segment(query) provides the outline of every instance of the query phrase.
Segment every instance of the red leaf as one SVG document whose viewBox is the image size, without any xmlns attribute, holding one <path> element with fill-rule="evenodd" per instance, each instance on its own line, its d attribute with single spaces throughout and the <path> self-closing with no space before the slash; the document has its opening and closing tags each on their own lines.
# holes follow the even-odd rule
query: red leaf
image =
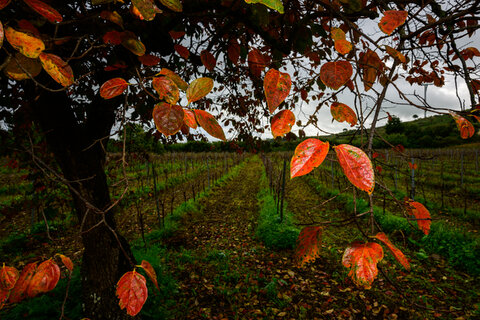
<svg viewBox="0 0 480 320">
<path fill-rule="evenodd" d="M 406 270 L 410 270 L 410 266 L 408 261 L 404 254 L 397 248 L 392 244 L 385 233 L 381 232 L 374 237 L 375 238 L 379 240 L 386 245 L 391 252 L 395 258 Z"/>
<path fill-rule="evenodd" d="M 174 47 L 174 49 L 182 58 L 187 59 L 188 59 L 190 54 L 189 50 L 185 47 L 181 45 L 177 44 L 175 44 Z"/>
<path fill-rule="evenodd" d="M 100 90 L 100 94 L 102 98 L 106 99 L 110 99 L 122 94 L 127 88 L 129 84 L 122 78 L 114 78 L 107 81 L 101 86 Z"/>
<path fill-rule="evenodd" d="M 383 259 L 383 249 L 379 244 L 371 242 L 372 243 L 363 243 L 355 240 L 345 251 L 342 259 L 342 263 L 346 268 L 350 268 L 349 276 L 350 276 L 356 285 L 365 289 L 370 289 L 372 284 L 378 273 L 377 263 Z"/>
<path fill-rule="evenodd" d="M 127 65 L 122 62 L 109 66 L 105 67 L 104 70 L 105 71 L 115 71 L 120 69 L 124 69 L 128 67 Z"/>
<path fill-rule="evenodd" d="M 222 128 L 221 127 L 218 123 L 216 119 L 209 113 L 206 111 L 196 109 L 194 110 L 197 122 L 204 130 L 212 136 L 221 140 L 226 141 L 225 135 Z"/>
<path fill-rule="evenodd" d="M 12 0 L 0 0 L 0 10 L 1 10 L 7 6 L 11 1 Z"/>
<path fill-rule="evenodd" d="M 359 61 L 363 72 L 363 80 L 366 92 L 373 87 L 372 86 L 376 79 L 378 74 L 379 74 L 383 68 L 383 64 L 377 53 L 369 49 L 368 49 L 366 53 L 362 54 Z"/>
<path fill-rule="evenodd" d="M 457 125 L 458 130 L 460 131 L 460 135 L 462 139 L 467 139 L 473 136 L 475 132 L 475 129 L 473 125 L 466 119 L 453 112 L 450 111 L 450 114 L 454 119 Z"/>
<path fill-rule="evenodd" d="M 203 77 L 194 80 L 190 84 L 186 91 L 186 94 L 188 102 L 189 103 L 196 101 L 204 97 L 212 90 L 213 86 L 214 83 L 212 79 L 207 77 Z"/>
<path fill-rule="evenodd" d="M 357 122 L 357 118 L 355 112 L 348 106 L 342 103 L 334 102 L 331 106 L 330 110 L 332 115 L 334 119 L 340 122 L 344 122 L 344 121 L 348 122 L 351 126 L 354 126 Z"/>
<path fill-rule="evenodd" d="M 69 271 L 72 272 L 74 268 L 74 265 L 70 258 L 64 255 L 60 254 L 59 255 L 62 262 Z"/>
<path fill-rule="evenodd" d="M 251 72 L 253 76 L 258 78 L 261 76 L 261 72 L 264 70 L 267 65 L 267 58 L 257 49 L 252 49 L 248 54 L 248 64 Z"/>
<path fill-rule="evenodd" d="M 324 160 L 329 150 L 329 142 L 324 142 L 317 139 L 311 138 L 305 140 L 296 147 L 294 154 L 291 160 L 290 167 L 290 177 L 292 178 L 303 175 L 307 174 L 320 165 Z"/>
<path fill-rule="evenodd" d="M 22 19 L 18 21 L 18 27 L 19 27 L 21 31 L 27 31 L 27 33 L 29 32 L 34 35 L 38 38 L 41 38 L 41 35 L 39 31 L 30 21 L 23 19 Z"/>
<path fill-rule="evenodd" d="M 159 73 L 160 75 L 164 75 L 168 77 L 173 80 L 180 89 L 185 91 L 188 87 L 188 84 L 182 79 L 174 72 L 168 69 L 164 68 L 163 67 Z"/>
<path fill-rule="evenodd" d="M 159 57 L 150 54 L 146 54 L 142 56 L 137 57 L 139 58 L 138 59 L 143 65 L 150 66 L 155 66 L 159 64 L 161 60 Z"/>
<path fill-rule="evenodd" d="M 336 154 L 344 173 L 352 184 L 358 188 L 370 194 L 372 193 L 375 185 L 374 170 L 371 162 L 367 155 L 359 148 L 346 144 L 342 144 L 335 147 Z"/>
<path fill-rule="evenodd" d="M 205 50 L 201 52 L 200 56 L 202 63 L 208 70 L 212 72 L 214 69 L 216 65 L 216 60 L 214 56 L 209 52 Z"/>
<path fill-rule="evenodd" d="M 34 297 L 38 294 L 48 292 L 54 289 L 60 278 L 60 269 L 56 263 L 50 259 L 43 262 L 37 267 L 36 272 L 31 279 L 27 289 L 27 293 L 28 297 Z"/>
<path fill-rule="evenodd" d="M 410 162 L 407 164 L 409 164 L 409 168 L 412 170 L 417 170 L 418 166 L 415 162 L 415 164 Z"/>
<path fill-rule="evenodd" d="M 119 32 L 115 30 L 114 30 L 106 33 L 105 34 L 102 39 L 104 40 L 102 41 L 106 44 L 118 45 L 122 43 L 122 32 Z"/>
<path fill-rule="evenodd" d="M 289 74 L 280 72 L 274 69 L 270 69 L 266 74 L 264 80 L 264 89 L 267 103 L 270 113 L 273 113 L 276 108 L 285 100 L 289 93 L 291 88 L 291 79 Z"/>
<path fill-rule="evenodd" d="M 63 19 L 61 15 L 53 8 L 47 4 L 41 1 L 37 0 L 24 0 L 24 2 L 39 14 L 46 18 L 49 21 L 53 23 L 62 22 Z"/>
<path fill-rule="evenodd" d="M 168 77 L 164 76 L 160 77 L 155 77 L 152 82 L 152 87 L 156 90 L 158 94 L 160 99 L 164 99 L 167 103 L 171 104 L 175 104 L 178 102 L 180 95 L 179 90 L 175 82 Z"/>
<path fill-rule="evenodd" d="M 134 270 L 126 273 L 120 279 L 117 284 L 116 295 L 120 299 L 119 304 L 121 309 L 127 309 L 127 314 L 133 316 L 137 315 L 141 310 L 148 296 L 148 290 L 146 286 L 146 282 L 145 278 Z"/>
<path fill-rule="evenodd" d="M 227 51 L 227 53 L 228 57 L 233 64 L 237 65 L 240 55 L 240 48 L 239 44 L 235 41 L 230 41 Z"/>
<path fill-rule="evenodd" d="M 165 102 L 161 102 L 155 105 L 152 116 L 155 124 L 158 131 L 162 133 L 166 136 L 172 135 L 176 133 L 180 130 L 183 123 L 184 115 L 184 111 L 180 106 L 176 105 L 171 105 Z"/>
<path fill-rule="evenodd" d="M 398 27 L 404 24 L 408 15 L 408 12 L 406 11 L 389 10 L 384 12 L 384 15 L 378 25 L 381 31 L 389 35 Z"/>
<path fill-rule="evenodd" d="M 29 58 L 35 59 L 42 53 L 45 48 L 45 46 L 42 40 L 34 36 L 24 32 L 18 31 L 10 27 L 5 28 L 5 36 L 10 45 L 24 55 Z"/>
<path fill-rule="evenodd" d="M 159 291 L 160 291 L 159 287 L 158 286 L 157 276 L 155 271 L 149 262 L 145 260 L 142 260 L 141 267 L 143 268 L 147 275 L 154 284 Z"/>
<path fill-rule="evenodd" d="M 421 203 L 410 200 L 407 200 L 406 203 L 407 210 L 417 219 L 417 223 L 420 230 L 426 235 L 428 235 L 430 230 L 431 221 L 431 217 L 429 212 Z"/>
<path fill-rule="evenodd" d="M 0 289 L 7 290 L 11 290 L 15 285 L 19 277 L 19 273 L 17 269 L 13 267 L 5 266 L 5 264 L 3 264 L 3 266 L 0 270 Z"/>
<path fill-rule="evenodd" d="M 184 123 L 189 127 L 193 129 L 196 129 L 197 127 L 197 123 L 195 117 L 195 112 L 191 110 L 187 109 L 184 109 Z"/>
<path fill-rule="evenodd" d="M 320 70 L 320 77 L 322 82 L 327 86 L 333 89 L 333 90 L 337 90 L 349 80 L 353 73 L 353 69 L 351 65 L 348 61 L 337 61 L 335 62 L 328 62 L 323 65 Z"/>
<path fill-rule="evenodd" d="M 73 72 L 70 66 L 59 57 L 53 54 L 41 53 L 39 57 L 43 68 L 54 80 L 60 84 L 65 87 L 72 85 L 74 82 L 74 77 Z"/>
<path fill-rule="evenodd" d="M 392 149 L 397 152 L 402 153 L 405 151 L 405 147 L 403 145 L 399 144 L 393 148 Z"/>
<path fill-rule="evenodd" d="M 22 271 L 15 285 L 10 294 L 9 299 L 9 303 L 17 303 L 24 299 L 27 295 L 26 292 L 32 278 L 36 271 L 37 264 L 35 261 L 34 263 L 30 263 L 25 266 Z"/>
<path fill-rule="evenodd" d="M 279 112 L 272 118 L 272 121 L 271 126 L 273 137 L 275 138 L 281 136 L 283 136 L 291 131 L 292 126 L 295 124 L 295 115 L 289 110 L 283 110 Z"/>
<path fill-rule="evenodd" d="M 315 261 L 316 258 L 320 256 L 319 252 L 321 248 L 322 234 L 323 228 L 319 226 L 308 226 L 303 228 L 299 235 L 296 246 L 295 255 L 296 264 L 300 267 L 303 267 L 307 263 L 311 261 Z"/>
<path fill-rule="evenodd" d="M 382 170 L 383 171 L 382 167 L 378 165 L 377 167 L 376 165 L 376 169 L 379 174 L 381 174 Z"/>
<path fill-rule="evenodd" d="M 10 290 L 7 290 L 0 288 L 0 310 L 2 309 L 8 298 L 10 294 Z"/>
<path fill-rule="evenodd" d="M 179 39 L 179 38 L 183 37 L 186 33 L 183 31 L 176 31 L 173 30 L 169 31 L 169 33 L 173 40 Z"/>
</svg>

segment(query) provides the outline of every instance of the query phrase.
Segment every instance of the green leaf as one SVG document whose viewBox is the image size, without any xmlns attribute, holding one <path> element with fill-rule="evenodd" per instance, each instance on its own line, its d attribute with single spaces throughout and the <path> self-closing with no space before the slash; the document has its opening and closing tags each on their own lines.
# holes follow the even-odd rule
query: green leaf
<svg viewBox="0 0 480 320">
<path fill-rule="evenodd" d="M 277 11 L 282 14 L 284 13 L 284 9 L 283 4 L 281 0 L 245 0 L 246 3 L 253 4 L 258 3 L 263 4 L 268 7 L 272 9 Z"/>
</svg>

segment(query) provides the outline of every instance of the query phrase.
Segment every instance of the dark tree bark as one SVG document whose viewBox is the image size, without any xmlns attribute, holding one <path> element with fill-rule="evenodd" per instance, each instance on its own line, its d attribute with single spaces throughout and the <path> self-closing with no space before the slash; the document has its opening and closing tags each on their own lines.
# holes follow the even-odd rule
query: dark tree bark
<svg viewBox="0 0 480 320">
<path fill-rule="evenodd" d="M 116 231 L 116 226 L 112 209 L 105 214 L 105 220 L 109 227 L 101 223 L 96 226 L 103 219 L 103 214 L 97 210 L 104 211 L 111 203 L 104 167 L 106 154 L 100 139 L 109 135 L 114 122 L 115 112 L 115 102 L 107 102 L 100 97 L 87 106 L 78 106 L 85 112 L 85 121 L 80 122 L 76 119 L 72 100 L 68 98 L 65 92 L 57 93 L 42 91 L 32 107 L 34 119 L 40 126 L 46 137 L 49 148 L 54 154 L 64 176 L 68 183 L 72 195 L 79 224 L 83 226 L 82 240 L 84 248 L 81 270 L 83 298 L 83 307 L 86 317 L 97 320 L 104 319 L 126 319 L 131 317 L 127 316 L 125 310 L 120 310 L 115 294 L 116 284 L 122 275 L 133 268 L 130 261 L 134 261 L 130 248 L 126 240 L 118 234 L 114 234 L 112 230 Z"/>
</svg>

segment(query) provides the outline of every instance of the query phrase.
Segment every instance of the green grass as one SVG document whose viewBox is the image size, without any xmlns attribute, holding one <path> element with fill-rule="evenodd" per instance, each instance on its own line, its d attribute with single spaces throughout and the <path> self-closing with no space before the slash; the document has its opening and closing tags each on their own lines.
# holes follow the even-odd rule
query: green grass
<svg viewBox="0 0 480 320">
<path fill-rule="evenodd" d="M 268 184 L 265 172 L 264 170 L 260 179 L 260 190 L 257 196 L 260 209 L 257 228 L 256 232 L 256 236 L 264 243 L 266 247 L 274 249 L 293 249 L 294 247 L 300 231 L 293 223 L 293 214 L 288 211 L 286 202 L 284 202 L 284 217 L 282 222 L 277 212 L 276 204 L 273 196 L 268 188 Z"/>
</svg>

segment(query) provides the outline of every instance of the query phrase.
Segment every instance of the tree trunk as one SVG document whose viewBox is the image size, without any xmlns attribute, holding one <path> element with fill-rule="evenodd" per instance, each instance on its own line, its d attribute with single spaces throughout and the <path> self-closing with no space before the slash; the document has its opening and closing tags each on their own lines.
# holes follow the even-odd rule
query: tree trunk
<svg viewBox="0 0 480 320">
<path fill-rule="evenodd" d="M 116 226 L 112 209 L 105 214 L 105 220 L 108 226 L 101 222 L 105 210 L 111 203 L 110 195 L 104 170 L 105 158 L 104 143 L 109 140 L 98 140 L 109 135 L 114 122 L 115 104 L 98 99 L 86 106 L 81 106 L 81 112 L 85 117 L 83 122 L 79 120 L 74 108 L 77 108 L 64 92 L 58 93 L 47 92 L 43 91 L 38 97 L 36 102 L 32 109 L 35 121 L 39 124 L 47 139 L 47 143 L 61 169 L 64 178 L 68 181 L 68 185 L 73 198 L 77 217 L 83 231 L 81 236 L 84 249 L 81 269 L 83 300 L 83 307 L 86 317 L 97 320 L 106 319 L 131 319 L 124 310 L 120 310 L 115 293 L 116 285 L 122 274 L 133 269 L 133 258 L 127 241 L 116 232 Z"/>
</svg>

